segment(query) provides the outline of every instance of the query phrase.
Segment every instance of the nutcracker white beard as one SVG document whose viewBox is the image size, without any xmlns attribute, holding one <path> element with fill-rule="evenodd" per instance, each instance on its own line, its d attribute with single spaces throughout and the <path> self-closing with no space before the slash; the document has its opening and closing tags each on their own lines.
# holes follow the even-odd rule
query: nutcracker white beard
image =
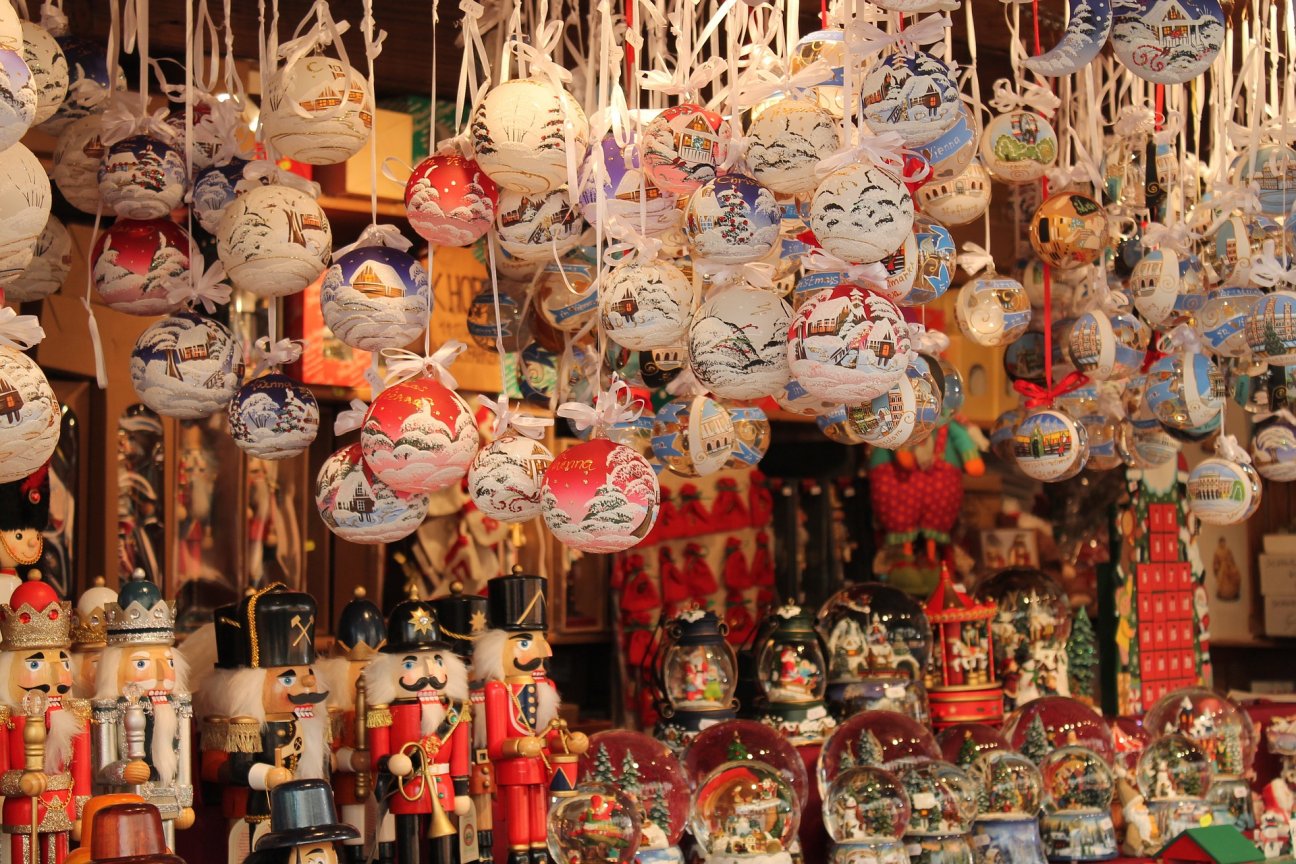
<svg viewBox="0 0 1296 864">
<path fill-rule="evenodd" d="M 420 701 L 421 712 L 420 717 L 420 732 L 425 737 L 435 734 L 440 727 L 445 718 L 446 708 L 444 701 Z"/>
<path fill-rule="evenodd" d="M 153 725 L 150 745 L 152 762 L 161 783 L 172 783 L 175 779 L 178 766 L 178 756 L 175 742 L 178 726 L 178 718 L 173 701 L 169 698 L 152 703 Z"/>
<path fill-rule="evenodd" d="M 299 762 L 294 773 L 294 779 L 328 779 L 326 755 L 329 751 L 329 732 L 330 728 L 328 714 L 321 705 L 309 718 L 298 718 L 297 722 L 302 736 L 303 746 Z"/>
<path fill-rule="evenodd" d="M 68 710 L 63 709 L 47 714 L 49 721 L 49 731 L 46 743 L 43 771 L 49 775 L 66 772 L 73 755 L 74 738 L 85 730 L 85 723 Z"/>
</svg>

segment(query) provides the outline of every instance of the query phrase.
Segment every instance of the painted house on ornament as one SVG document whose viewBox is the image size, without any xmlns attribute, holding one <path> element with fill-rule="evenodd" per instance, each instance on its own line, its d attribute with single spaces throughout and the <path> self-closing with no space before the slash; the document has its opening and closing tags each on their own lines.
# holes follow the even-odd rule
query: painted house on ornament
<svg viewBox="0 0 1296 864">
<path fill-rule="evenodd" d="M 183 379 L 179 367 L 180 363 L 192 361 L 203 361 L 211 359 L 214 345 L 216 340 L 215 333 L 210 327 L 193 327 L 178 337 L 173 348 L 166 349 L 166 374 L 176 379 Z"/>
<path fill-rule="evenodd" d="M 713 164 L 717 161 L 715 152 L 719 142 L 719 137 L 702 114 L 696 113 L 678 134 L 679 140 L 678 151 L 681 161 L 690 164 Z"/>
<path fill-rule="evenodd" d="M 367 297 L 386 298 L 400 298 L 404 296 L 403 288 L 386 284 L 371 264 L 366 264 L 352 280 L 352 288 Z"/>
<path fill-rule="evenodd" d="M 10 424 L 16 424 L 21 418 L 21 412 L 24 402 L 20 392 L 6 378 L 0 378 L 0 417 Z"/>
<path fill-rule="evenodd" d="M 336 505 L 337 509 L 355 513 L 364 521 L 370 521 L 376 508 L 376 502 L 371 488 L 360 471 L 355 471 L 348 479 L 339 493 Z"/>
<path fill-rule="evenodd" d="M 1153 32 L 1160 43 L 1168 47 L 1197 46 L 1202 44 L 1202 29 L 1211 24 L 1218 24 L 1218 20 L 1208 14 L 1197 17 L 1192 16 L 1179 0 L 1161 0 L 1143 16 L 1143 23 Z"/>
</svg>

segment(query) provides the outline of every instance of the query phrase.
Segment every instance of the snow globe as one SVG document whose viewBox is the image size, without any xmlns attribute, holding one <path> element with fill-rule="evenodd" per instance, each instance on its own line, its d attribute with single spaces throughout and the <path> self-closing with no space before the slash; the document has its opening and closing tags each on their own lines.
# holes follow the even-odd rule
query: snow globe
<svg viewBox="0 0 1296 864">
<path fill-rule="evenodd" d="M 735 716 L 737 706 L 733 697 L 737 682 L 737 659 L 725 638 L 727 627 L 713 612 L 693 609 L 680 613 L 665 624 L 662 644 L 654 660 L 657 681 L 659 718 L 654 734 L 674 750 L 679 751 L 702 729 Z"/>
<path fill-rule="evenodd" d="M 642 834 L 643 814 L 634 799 L 615 784 L 580 786 L 574 794 L 556 798 L 547 815 L 547 843 L 551 860 L 566 862 L 600 862 L 604 864 L 629 864 L 635 860 Z"/>
<path fill-rule="evenodd" d="M 827 666 L 821 638 L 809 613 L 794 604 L 777 608 L 771 617 L 772 624 L 758 648 L 756 660 L 761 694 L 756 707 L 760 721 L 776 728 L 796 745 L 819 743 L 837 723 L 828 713 L 824 700 Z"/>
<path fill-rule="evenodd" d="M 1109 720 L 1112 731 L 1115 750 L 1114 770 L 1122 777 L 1132 777 L 1139 757 L 1151 740 L 1149 731 L 1139 718 L 1117 717 Z"/>
<path fill-rule="evenodd" d="M 929 729 L 906 715 L 891 711 L 874 710 L 857 713 L 841 723 L 824 744 L 817 761 L 817 782 L 821 796 L 826 795 L 828 787 L 845 770 L 861 765 L 879 767 L 896 772 L 903 766 L 940 759 L 940 751 Z"/>
<path fill-rule="evenodd" d="M 962 722 L 947 726 L 938 733 L 936 738 L 940 753 L 940 758 L 967 770 L 982 755 L 994 752 L 1011 750 L 1009 743 L 995 727 L 976 722 Z"/>
<path fill-rule="evenodd" d="M 675 756 L 664 744 L 643 733 L 620 730 L 608 730 L 591 736 L 588 749 L 581 757 L 579 767 L 582 786 L 587 784 L 620 790 L 636 802 L 640 813 L 641 834 L 635 859 L 640 864 L 682 864 L 683 857 L 678 846 L 688 815 L 690 800 L 688 779 Z"/>
<path fill-rule="evenodd" d="M 686 207 L 684 229 L 690 250 L 695 257 L 722 264 L 738 264 L 757 261 L 769 254 L 778 238 L 782 211 L 772 192 L 757 181 L 744 175 L 730 173 L 706 182 L 692 194 Z"/>
<path fill-rule="evenodd" d="M 977 810 L 976 785 L 966 772 L 947 762 L 932 761 L 905 767 L 897 774 L 909 798 L 911 810 L 910 819 L 904 835 L 911 864 L 972 864 L 973 856 L 967 837 Z"/>
<path fill-rule="evenodd" d="M 1048 753 L 1040 763 L 1045 795 L 1045 811 L 1040 820 L 1040 830 L 1049 860 L 1055 862 L 1103 861 L 1115 857 L 1117 850 L 1115 830 L 1111 816 L 1111 804 L 1115 782 L 1112 771 L 1102 757 L 1088 748 L 1073 745 L 1058 748 Z"/>
<path fill-rule="evenodd" d="M 800 814 L 800 804 L 790 782 L 774 768 L 761 762 L 743 760 L 723 763 L 701 780 L 694 796 L 691 818 L 691 831 L 705 851 L 707 861 L 713 864 L 791 864 L 793 859 L 789 850 L 796 838 Z"/>
<path fill-rule="evenodd" d="M 691 788 L 696 789 L 704 777 L 725 762 L 749 760 L 762 763 L 778 770 L 791 785 L 799 801 L 807 801 L 810 793 L 809 780 L 804 760 L 797 748 L 774 728 L 753 720 L 730 719 L 703 729 L 689 744 L 680 756 L 680 762 Z"/>
<path fill-rule="evenodd" d="M 1023 567 L 1012 567 L 998 572 L 979 582 L 973 592 L 974 598 L 982 602 L 991 601 L 997 606 L 991 629 L 996 673 L 1004 684 L 1005 707 L 1010 710 L 1042 695 L 1068 695 L 1066 643 L 1070 633 L 1071 617 L 1069 602 L 1063 589 L 1040 570 Z"/>
<path fill-rule="evenodd" d="M 829 788 L 823 809 L 823 820 L 834 845 L 828 860 L 831 864 L 909 864 L 902 839 L 908 825 L 910 805 L 907 793 L 896 776 L 877 767 L 859 766 L 843 771 Z"/>
<path fill-rule="evenodd" d="M 1205 796 L 1211 805 L 1216 823 L 1236 825 L 1241 831 L 1255 828 L 1250 802 L 1250 789 L 1245 778 L 1250 775 L 1257 745 L 1255 728 L 1248 714 L 1229 700 L 1205 688 L 1191 687 L 1176 690 L 1162 697 L 1146 714 L 1143 725 L 1153 736 L 1178 732 L 1194 741 L 1213 765 L 1214 779 Z"/>
<path fill-rule="evenodd" d="M 995 864 L 1011 860 L 1015 864 L 1044 864 L 1045 858 L 1038 820 L 1041 807 L 1043 782 L 1040 770 L 1030 759 L 1011 751 L 990 751 L 973 762 L 969 772 L 977 787 L 978 814 L 972 828 L 972 846 L 977 864 Z"/>
<path fill-rule="evenodd" d="M 1043 696 L 1019 707 L 1006 717 L 1002 730 L 1005 737 L 1016 750 L 1039 764 L 1051 749 L 1068 745 L 1080 745 L 1096 752 L 1109 764 L 1113 762 L 1115 751 L 1111 729 L 1096 710 L 1075 699 L 1064 696 Z"/>
<path fill-rule="evenodd" d="M 1135 774 L 1138 789 L 1145 801 L 1155 834 L 1166 842 L 1186 830 L 1208 824 L 1212 814 L 1212 807 L 1205 798 L 1213 779 L 1212 763 L 1202 748 L 1185 735 L 1174 733 L 1155 738 L 1139 758 Z"/>
<path fill-rule="evenodd" d="M 700 394 L 672 399 L 659 409 L 654 422 L 652 443 L 654 454 L 669 470 L 683 477 L 699 477 L 709 475 L 724 468 L 733 451 L 734 429 L 731 417 L 727 409 L 712 398 Z"/>
<path fill-rule="evenodd" d="M 864 710 L 885 709 L 900 711 L 920 722 L 927 722 L 929 714 L 923 676 L 931 645 L 931 629 L 921 605 L 899 589 L 879 583 L 861 583 L 845 587 L 828 599 L 818 613 L 816 626 L 824 637 L 828 653 L 828 702 L 839 718 Z"/>
</svg>

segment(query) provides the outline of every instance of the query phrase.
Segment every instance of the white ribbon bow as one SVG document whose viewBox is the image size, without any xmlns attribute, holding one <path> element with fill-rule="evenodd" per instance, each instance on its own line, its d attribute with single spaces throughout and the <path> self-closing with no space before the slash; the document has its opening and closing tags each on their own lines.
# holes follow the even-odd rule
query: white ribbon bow
<svg viewBox="0 0 1296 864">
<path fill-rule="evenodd" d="M 1262 207 L 1259 197 L 1259 185 L 1255 181 L 1246 184 L 1232 183 L 1220 183 L 1212 187 L 1209 199 L 1202 201 L 1194 207 L 1191 222 L 1198 224 L 1206 219 L 1212 211 L 1219 211 L 1202 234 L 1209 236 L 1214 233 L 1236 213 L 1249 214 L 1259 213 Z"/>
<path fill-rule="evenodd" d="M 359 399 L 351 399 L 349 408 L 338 413 L 335 419 L 334 428 L 334 434 L 339 436 L 361 428 L 369 409 L 368 404 Z"/>
<path fill-rule="evenodd" d="M 671 95 L 695 98 L 699 92 L 726 69 L 726 63 L 722 58 L 712 57 L 689 70 L 684 62 L 678 62 L 673 72 L 667 72 L 660 67 L 640 72 L 641 88 Z"/>
<path fill-rule="evenodd" d="M 1060 106 L 1062 101 L 1053 93 L 1051 88 L 1032 82 L 1023 82 L 1019 91 L 1009 79 L 999 79 L 994 82 L 993 91 L 988 103 L 1000 113 L 1007 113 L 1024 108 L 1029 108 L 1046 118 L 1051 118 Z"/>
<path fill-rule="evenodd" d="M 922 158 L 920 154 L 904 146 L 903 139 L 897 132 L 888 131 L 880 134 L 862 136 L 854 145 L 843 148 L 822 160 L 816 167 L 816 174 L 821 178 L 826 177 L 836 171 L 865 161 L 899 176 L 906 182 L 916 182 L 925 178 L 930 172 L 930 166 L 924 161 L 919 169 L 909 174 L 905 173 L 904 155 Z"/>
<path fill-rule="evenodd" d="M 261 370 L 289 365 L 295 363 L 300 359 L 304 345 L 303 340 L 281 339 L 272 344 L 268 336 L 263 336 L 256 340 L 253 353 L 256 360 L 254 377 Z"/>
<path fill-rule="evenodd" d="M 1216 454 L 1225 459 L 1241 464 L 1250 465 L 1252 461 L 1250 454 L 1237 443 L 1236 435 L 1219 435 L 1215 444 Z"/>
<path fill-rule="evenodd" d="M 659 239 L 642 234 L 631 224 L 612 214 L 608 214 L 602 221 L 609 236 L 616 238 L 619 242 L 609 245 L 604 251 L 603 259 L 606 266 L 613 267 L 634 262 L 644 263 L 657 259 L 663 244 Z"/>
<path fill-rule="evenodd" d="M 215 313 L 217 306 L 229 303 L 232 289 L 225 283 L 226 275 L 222 262 L 216 260 L 206 267 L 202 255 L 191 245 L 189 261 L 191 270 L 164 280 L 168 302 L 178 307 L 183 306 L 193 307 L 199 303 L 209 315 Z"/>
<path fill-rule="evenodd" d="M 40 343 L 46 335 L 36 315 L 19 315 L 12 307 L 0 307 L 0 344 L 25 351 Z"/>
<path fill-rule="evenodd" d="M 762 66 L 750 66 L 739 83 L 737 95 L 738 107 L 743 108 L 757 105 L 780 94 L 794 97 L 799 96 L 806 90 L 822 85 L 831 80 L 833 72 L 828 63 L 821 59 L 817 59 L 795 73 L 776 73 Z"/>
<path fill-rule="evenodd" d="M 1202 353 L 1203 348 L 1200 336 L 1192 327 L 1185 323 L 1181 323 L 1162 336 L 1162 346 L 1171 350 L 1191 354 Z M 1168 350 L 1163 353 L 1170 353 Z"/>
<path fill-rule="evenodd" d="M 1145 103 L 1127 105 L 1122 107 L 1116 119 L 1111 125 L 1116 135 L 1123 138 L 1142 133 L 1150 133 L 1155 131 L 1157 120 L 1157 114 L 1151 106 Z"/>
<path fill-rule="evenodd" d="M 259 185 L 283 185 L 297 190 L 317 199 L 321 193 L 319 184 L 279 167 L 274 161 L 259 159 L 250 162 L 244 166 L 243 175 L 245 180 Z"/>
<path fill-rule="evenodd" d="M 563 66 L 553 61 L 553 54 L 561 43 L 564 21 L 556 19 L 547 23 L 537 36 L 534 45 L 514 37 L 506 45 L 506 50 L 516 53 L 519 58 L 528 64 L 529 75 L 541 77 L 549 81 L 556 90 L 563 91 L 572 80 L 572 73 Z"/>
<path fill-rule="evenodd" d="M 511 428 L 519 434 L 529 438 L 537 440 L 543 437 L 546 428 L 554 424 L 553 418 L 536 416 L 517 411 L 511 407 L 507 394 L 501 393 L 495 400 L 480 393 L 477 398 L 478 403 L 493 412 L 495 416 L 493 435 L 497 438 L 505 434 Z"/>
<path fill-rule="evenodd" d="M 767 289 L 773 286 L 774 266 L 765 262 L 752 262 L 741 264 L 725 264 L 699 260 L 694 265 L 698 272 L 717 286 L 728 286 L 745 282 L 754 287 Z"/>
<path fill-rule="evenodd" d="M 844 273 L 843 282 L 862 282 L 877 286 L 887 285 L 888 275 L 886 269 L 881 263 L 875 262 L 867 264 L 853 264 L 837 257 L 819 247 L 804 254 L 801 258 L 803 269 L 819 272 L 840 272 Z"/>
<path fill-rule="evenodd" d="M 1124 292 L 1117 290 L 1112 290 L 1105 268 L 1094 268 L 1092 279 L 1094 305 L 1110 316 L 1128 309 L 1130 301 L 1128 296 Z"/>
<path fill-rule="evenodd" d="M 634 399 L 630 387 L 623 381 L 614 379 L 608 389 L 598 394 L 593 406 L 575 402 L 567 402 L 560 405 L 555 414 L 571 420 L 577 431 L 592 429 L 597 434 L 611 427 L 619 424 L 632 422 L 641 416 L 643 408 L 641 401 Z"/>
<path fill-rule="evenodd" d="M 107 100 L 110 94 L 110 89 L 88 76 L 80 78 L 69 86 L 68 90 L 70 98 L 80 106 L 92 111 Z"/>
<path fill-rule="evenodd" d="M 340 248 L 334 251 L 334 259 L 339 258 L 357 249 L 378 246 L 383 246 L 396 249 L 403 252 L 408 252 L 413 245 L 411 241 L 403 235 L 397 226 L 390 224 L 380 224 L 372 223 L 363 229 L 358 239 L 353 243 Z"/>
<path fill-rule="evenodd" d="M 69 23 L 68 19 L 63 11 L 50 2 L 43 2 L 40 8 L 40 25 L 53 36 L 60 36 L 67 34 Z"/>
<path fill-rule="evenodd" d="M 1275 253 L 1275 245 L 1273 240 L 1267 240 L 1263 242 L 1261 254 L 1252 258 L 1250 273 L 1251 281 L 1258 286 L 1268 288 L 1274 288 L 1280 285 L 1296 285 L 1296 266 L 1285 267 Z"/>
<path fill-rule="evenodd" d="M 1179 223 L 1168 225 L 1156 222 L 1150 222 L 1144 232 L 1141 241 L 1144 248 L 1161 248 L 1168 249 L 1181 253 L 1190 251 L 1192 243 L 1200 239 L 1200 235 L 1193 231 L 1187 224 Z"/>
<path fill-rule="evenodd" d="M 141 116 L 122 99 L 117 99 L 112 101 L 102 114 L 100 124 L 100 141 L 107 146 L 111 146 L 137 134 L 147 134 L 168 143 L 174 141 L 174 130 L 163 122 L 168 112 L 164 107 L 153 115 Z"/>
<path fill-rule="evenodd" d="M 274 77 L 286 80 L 296 65 L 308 56 L 331 46 L 335 47 L 346 74 L 350 75 L 351 69 L 341 36 L 349 30 L 350 24 L 346 21 L 337 22 L 333 18 L 327 0 L 316 0 L 298 27 L 293 38 L 279 45 L 275 56 L 283 62 L 283 66 L 274 70 Z M 329 112 L 329 116 L 337 116 L 349 110 L 349 102 L 344 98 L 338 106 Z M 293 108 L 300 115 L 310 117 L 311 113 L 294 101 Z M 313 17 L 315 21 L 307 27 L 307 22 Z M 349 88 L 349 79 L 342 87 Z"/>
<path fill-rule="evenodd" d="M 933 356 L 939 356 L 950 347 L 951 341 L 948 335 L 938 330 L 928 330 L 921 323 L 910 323 L 908 326 L 910 333 L 911 348 L 916 352 Z"/>
<path fill-rule="evenodd" d="M 388 369 L 385 381 L 388 387 L 423 374 L 432 377 L 449 389 L 454 390 L 459 385 L 448 368 L 468 347 L 464 344 L 453 339 L 441 345 L 432 355 L 427 356 L 419 355 L 404 349 L 382 349 L 381 354 L 388 362 Z"/>
<path fill-rule="evenodd" d="M 974 276 L 982 271 L 993 272 L 995 267 L 994 259 L 986 249 L 979 244 L 970 241 L 963 243 L 962 250 L 957 257 L 957 264 L 970 276 Z"/>
<path fill-rule="evenodd" d="M 912 51 L 916 46 L 934 43 L 943 39 L 946 29 L 950 27 L 950 19 L 945 15 L 931 15 L 898 32 L 887 33 L 868 21 L 858 18 L 851 21 L 846 28 L 846 42 L 848 53 L 857 56 L 878 53 L 894 45 L 902 51 Z"/>
</svg>

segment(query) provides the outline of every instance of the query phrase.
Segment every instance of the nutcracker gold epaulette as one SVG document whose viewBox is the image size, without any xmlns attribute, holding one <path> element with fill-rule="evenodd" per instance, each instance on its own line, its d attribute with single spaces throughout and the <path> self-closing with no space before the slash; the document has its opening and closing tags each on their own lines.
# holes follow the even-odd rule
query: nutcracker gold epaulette
<svg viewBox="0 0 1296 864">
<path fill-rule="evenodd" d="M 224 717 L 209 717 L 203 721 L 200 734 L 201 744 L 201 749 L 205 751 L 220 751 L 224 752 L 228 750 L 229 724 L 228 719 Z"/>
<path fill-rule="evenodd" d="M 11 728 L 12 726 L 11 722 L 12 712 L 10 706 L 0 705 L 0 724 L 7 728 Z"/>
<path fill-rule="evenodd" d="M 257 753 L 262 750 L 263 744 L 261 737 L 261 724 L 252 717 L 242 716 L 229 719 L 226 743 L 224 750 L 231 753 Z"/>
<path fill-rule="evenodd" d="M 89 699 L 73 697 L 65 697 L 63 700 L 64 709 L 69 711 L 74 717 L 84 722 L 89 721 L 92 716 L 92 705 Z"/>
<path fill-rule="evenodd" d="M 368 711 L 366 717 L 366 727 L 371 729 L 386 727 L 392 725 L 393 719 L 389 706 L 384 704 L 371 707 Z"/>
</svg>

